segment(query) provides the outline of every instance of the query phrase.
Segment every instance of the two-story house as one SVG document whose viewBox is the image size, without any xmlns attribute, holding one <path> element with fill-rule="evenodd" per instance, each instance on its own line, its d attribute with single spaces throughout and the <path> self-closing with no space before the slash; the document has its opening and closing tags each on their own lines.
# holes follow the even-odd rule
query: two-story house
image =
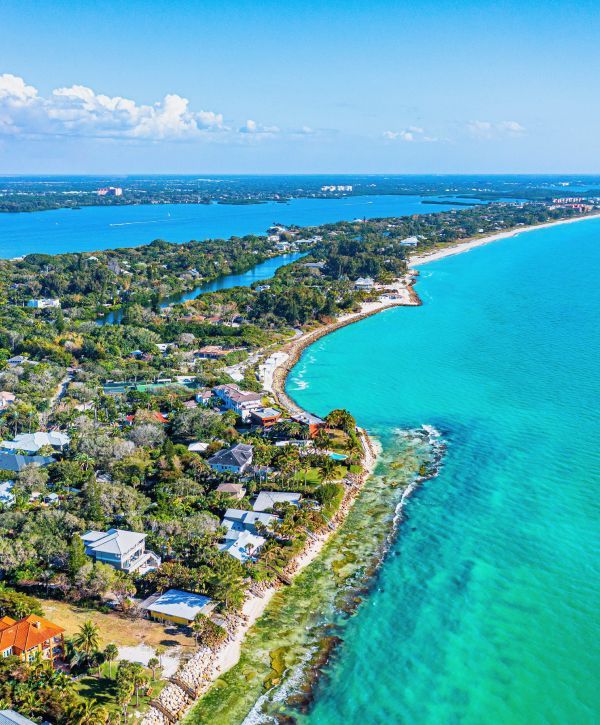
<svg viewBox="0 0 600 725">
<path fill-rule="evenodd" d="M 44 659 L 52 661 L 64 655 L 64 629 L 37 615 L 31 615 L 18 621 L 6 616 L 0 619 L 0 657 L 16 656 L 26 662 L 34 660 L 38 654 Z"/>
<path fill-rule="evenodd" d="M 252 463 L 253 457 L 253 449 L 252 445 L 244 444 L 240 443 L 228 449 L 222 449 L 206 461 L 214 471 L 229 473 L 243 474 Z"/>
<path fill-rule="evenodd" d="M 85 546 L 86 554 L 95 560 L 112 566 L 117 569 L 129 572 L 136 572 L 142 574 L 160 567 L 161 560 L 153 551 L 146 551 L 145 546 L 146 534 L 118 529 L 110 529 L 105 532 L 90 530 L 81 536 Z"/>
<path fill-rule="evenodd" d="M 249 421 L 252 411 L 262 408 L 262 398 L 261 394 L 242 390 L 236 385 L 232 384 L 225 384 L 214 387 L 213 392 L 222 402 L 226 408 L 232 410 L 240 416 L 243 421 Z"/>
</svg>

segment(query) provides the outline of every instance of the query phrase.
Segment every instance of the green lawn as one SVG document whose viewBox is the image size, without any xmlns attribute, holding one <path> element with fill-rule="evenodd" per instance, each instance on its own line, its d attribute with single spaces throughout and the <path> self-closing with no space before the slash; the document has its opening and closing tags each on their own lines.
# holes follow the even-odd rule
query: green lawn
<svg viewBox="0 0 600 725">
<path fill-rule="evenodd" d="M 97 669 L 76 681 L 76 690 L 79 695 L 87 699 L 94 699 L 109 710 L 119 711 L 120 709 L 116 701 L 116 684 L 115 677 L 118 663 L 112 663 L 112 679 L 109 675 L 109 667 L 106 662 L 101 668 L 101 678 L 96 677 Z M 151 694 L 147 697 L 140 694 L 138 706 L 134 695 L 131 701 L 129 711 L 133 712 L 137 710 L 141 712 L 145 711 L 150 701 L 156 697 L 167 684 L 166 680 L 158 680 L 151 683 Z"/>
</svg>

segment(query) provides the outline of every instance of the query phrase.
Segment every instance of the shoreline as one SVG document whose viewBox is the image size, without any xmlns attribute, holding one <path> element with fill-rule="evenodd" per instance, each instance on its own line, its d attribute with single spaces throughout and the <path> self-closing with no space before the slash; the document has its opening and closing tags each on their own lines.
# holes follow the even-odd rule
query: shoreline
<svg viewBox="0 0 600 725">
<path fill-rule="evenodd" d="M 600 218 L 600 212 L 586 214 L 583 216 L 546 222 L 534 225 L 524 226 L 482 237 L 458 242 L 452 246 L 441 250 L 435 250 L 428 254 L 427 253 L 410 257 L 409 264 L 412 266 L 420 266 L 429 262 L 435 261 L 466 252 L 478 247 L 497 241 L 504 239 L 512 238 L 520 234 L 564 224 L 569 224 L 584 221 L 595 218 Z"/>
<path fill-rule="evenodd" d="M 255 587 L 249 594 L 227 641 L 214 652 L 206 649 L 199 650 L 163 691 L 157 701 L 164 697 L 175 705 L 166 709 L 175 719 L 168 718 L 163 707 L 156 707 L 155 702 L 142 720 L 143 725 L 164 725 L 184 718 L 220 677 L 237 664 L 247 632 L 263 614 L 282 583 L 277 581 L 259 593 Z M 405 306 L 420 306 L 422 302 L 413 288 L 417 274 L 410 271 L 391 285 L 380 287 L 382 294 L 377 301 L 363 303 L 359 311 L 346 314 L 334 321 L 303 334 L 286 343 L 260 366 L 260 376 L 265 389 L 272 393 L 280 406 L 294 415 L 305 412 L 284 390 L 287 377 L 306 349 L 319 339 L 337 330 L 388 309 Z M 374 471 L 379 454 L 365 430 L 358 428 L 363 448 L 363 472 L 347 487 L 341 505 L 326 530 L 308 541 L 303 551 L 291 562 L 283 573 L 292 579 L 316 558 L 343 521 L 364 483 Z M 417 266 L 465 252 L 492 242 L 513 237 L 521 233 L 567 223 L 572 223 L 600 216 L 600 213 L 519 228 L 476 239 L 467 240 L 428 255 L 412 257 L 406 261 L 409 267 Z M 413 491 L 412 487 L 404 493 L 407 499 Z M 179 689 L 175 695 L 168 693 L 171 688 Z"/>
</svg>

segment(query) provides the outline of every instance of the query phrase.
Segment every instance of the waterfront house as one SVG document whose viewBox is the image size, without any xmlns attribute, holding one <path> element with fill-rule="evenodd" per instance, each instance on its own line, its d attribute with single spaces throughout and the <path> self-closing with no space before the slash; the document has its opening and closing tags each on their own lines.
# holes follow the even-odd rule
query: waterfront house
<svg viewBox="0 0 600 725">
<path fill-rule="evenodd" d="M 236 483 L 222 483 L 217 487 L 216 492 L 224 494 L 228 496 L 237 500 L 241 500 L 246 494 L 246 490 L 242 484 Z"/>
<path fill-rule="evenodd" d="M 276 424 L 280 419 L 282 415 L 281 412 L 271 407 L 261 408 L 251 411 L 251 417 L 257 421 L 263 428 L 268 428 Z"/>
<path fill-rule="evenodd" d="M 226 530 L 225 539 L 230 541 L 237 539 L 242 532 L 247 531 L 256 535 L 260 535 L 260 526 L 269 529 L 279 520 L 277 515 L 231 508 L 226 510 L 221 524 Z M 256 528 L 259 524 L 259 529 Z"/>
<path fill-rule="evenodd" d="M 0 410 L 4 409 L 13 404 L 16 400 L 16 396 L 14 393 L 6 391 L 0 391 Z"/>
<path fill-rule="evenodd" d="M 29 308 L 41 309 L 52 308 L 60 308 L 61 304 L 59 299 L 47 298 L 40 298 L 38 299 L 31 299 L 26 303 Z"/>
<path fill-rule="evenodd" d="M 307 412 L 303 412 L 292 416 L 292 420 L 302 424 L 308 426 L 310 436 L 313 437 L 317 434 L 318 430 L 326 426 L 325 421 L 321 418 L 313 414 Z"/>
<path fill-rule="evenodd" d="M 170 589 L 162 594 L 154 594 L 141 604 L 141 608 L 146 611 L 149 618 L 166 623 L 190 626 L 194 621 L 197 614 L 209 615 L 217 604 L 206 596 L 177 589 Z"/>
<path fill-rule="evenodd" d="M 260 491 L 253 505 L 253 510 L 256 512 L 262 512 L 273 509 L 278 504 L 288 503 L 297 506 L 300 502 L 302 497 L 301 493 L 289 492 Z"/>
<path fill-rule="evenodd" d="M 400 241 L 400 245 L 408 247 L 417 247 L 419 242 L 419 240 L 417 236 L 410 236 Z"/>
<path fill-rule="evenodd" d="M 249 531 L 244 531 L 235 540 L 228 540 L 219 545 L 219 549 L 226 552 L 230 555 L 242 562 L 251 561 L 255 560 L 258 553 L 266 541 L 264 537 L 250 533 Z"/>
<path fill-rule="evenodd" d="M 258 393 L 241 390 L 236 384 L 225 384 L 214 387 L 212 392 L 219 398 L 226 408 L 232 410 L 238 414 L 244 422 L 249 421 L 252 411 L 262 408 L 262 396 Z"/>
<path fill-rule="evenodd" d="M 238 444 L 230 448 L 219 451 L 208 460 L 209 465 L 214 471 L 241 474 L 251 465 L 253 458 L 253 446 L 245 444 Z"/>
<path fill-rule="evenodd" d="M 374 285 L 374 280 L 369 277 L 363 278 L 361 277 L 356 280 L 354 284 L 355 289 L 361 291 L 369 291 L 373 289 Z"/>
<path fill-rule="evenodd" d="M 90 530 L 81 536 L 85 546 L 85 553 L 95 560 L 112 566 L 117 569 L 129 572 L 135 572 L 142 574 L 160 567 L 161 560 L 154 552 L 146 551 L 145 546 L 146 534 L 124 530 L 120 530 L 112 528 L 105 532 Z"/>
<path fill-rule="evenodd" d="M 40 655 L 42 659 L 53 661 L 57 658 L 63 657 L 64 651 L 64 629 L 37 615 L 33 614 L 17 621 L 7 616 L 0 619 L 0 657 L 15 656 L 26 662 L 30 662 Z"/>
<path fill-rule="evenodd" d="M 34 454 L 44 447 L 51 447 L 58 451 L 62 451 L 69 445 L 70 441 L 69 436 L 58 431 L 39 431 L 34 433 L 19 434 L 11 441 L 5 440 L 0 443 L 0 447 L 4 450 L 13 451 L 23 451 L 29 454 Z"/>
<path fill-rule="evenodd" d="M 27 465 L 46 466 L 55 461 L 54 457 L 44 456 L 27 456 L 25 455 L 0 451 L 0 471 L 7 471 L 11 473 L 18 473 L 24 469 Z"/>
</svg>

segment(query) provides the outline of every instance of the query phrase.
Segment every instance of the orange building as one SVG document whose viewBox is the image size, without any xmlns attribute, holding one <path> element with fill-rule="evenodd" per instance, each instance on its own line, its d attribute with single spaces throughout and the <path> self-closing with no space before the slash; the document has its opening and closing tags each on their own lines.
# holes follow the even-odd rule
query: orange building
<svg viewBox="0 0 600 725">
<path fill-rule="evenodd" d="M 37 615 L 31 615 L 18 621 L 7 616 L 0 619 L 0 657 L 16 656 L 25 661 L 32 661 L 38 652 L 43 659 L 53 660 L 64 655 L 64 629 Z"/>
</svg>

